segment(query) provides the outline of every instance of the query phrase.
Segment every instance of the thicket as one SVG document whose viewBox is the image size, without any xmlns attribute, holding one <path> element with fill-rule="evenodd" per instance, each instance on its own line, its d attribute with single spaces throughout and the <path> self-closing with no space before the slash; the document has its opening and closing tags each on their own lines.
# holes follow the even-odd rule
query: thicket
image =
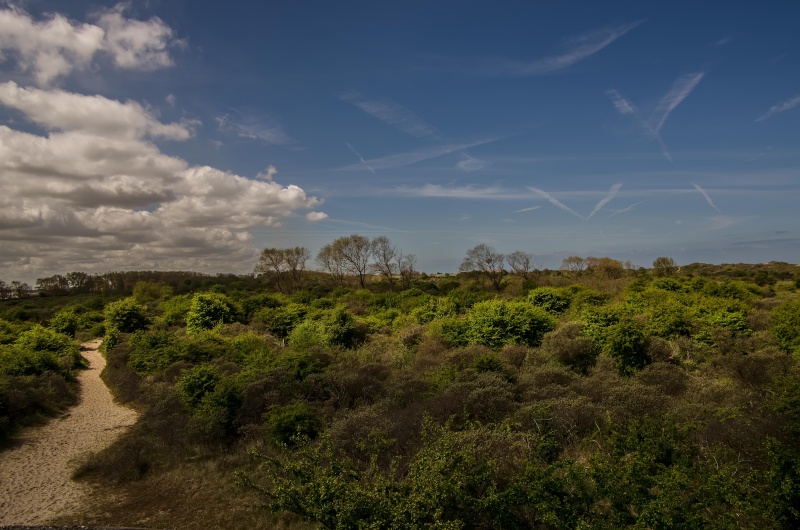
<svg viewBox="0 0 800 530">
<path fill-rule="evenodd" d="M 136 307 L 137 325 L 124 330 L 113 322 L 107 304 L 102 323 L 111 341 L 105 377 L 122 401 L 135 403 L 144 411 L 134 429 L 108 450 L 85 461 L 78 474 L 123 484 L 164 476 L 188 462 L 217 461 L 264 502 L 263 520 L 290 512 L 298 529 L 306 522 L 327 528 L 794 528 L 800 526 L 800 350 L 800 298 L 793 277 L 755 282 L 757 272 L 745 267 L 747 275 L 717 274 L 712 270 L 626 271 L 621 276 L 556 270 L 502 278 L 500 288 L 474 272 L 441 278 L 419 277 L 404 291 L 388 281 L 373 283 L 370 289 L 333 288 L 320 281 L 293 292 L 220 286 L 188 294 L 143 285 L 125 307 Z M 20 333 L 0 328 L 0 342 Z"/>
</svg>

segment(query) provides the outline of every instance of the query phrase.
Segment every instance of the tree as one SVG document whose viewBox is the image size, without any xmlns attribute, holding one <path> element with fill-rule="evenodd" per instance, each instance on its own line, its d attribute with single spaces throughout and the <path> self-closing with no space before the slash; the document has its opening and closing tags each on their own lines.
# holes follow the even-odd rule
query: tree
<svg viewBox="0 0 800 530">
<path fill-rule="evenodd" d="M 329 278 L 335 286 L 343 287 L 346 273 L 346 271 L 343 263 L 337 254 L 331 243 L 322 247 L 317 256 L 316 260 L 322 270 L 327 273 Z"/>
<path fill-rule="evenodd" d="M 466 272 L 477 271 L 485 275 L 490 281 L 495 289 L 499 291 L 501 286 L 501 282 L 504 272 L 503 268 L 505 260 L 505 256 L 494 249 L 494 247 L 484 244 L 480 244 L 468 251 L 459 269 L 460 272 Z"/>
<path fill-rule="evenodd" d="M 671 258 L 667 257 L 659 257 L 654 260 L 653 265 L 653 270 L 656 276 L 662 277 L 666 277 L 673 276 L 677 269 L 677 265 L 675 261 Z"/>
<path fill-rule="evenodd" d="M 255 274 L 265 276 L 272 280 L 280 291 L 287 289 L 297 289 L 302 283 L 302 274 L 306 267 L 306 263 L 310 256 L 310 252 L 305 247 L 296 247 L 287 249 L 267 248 L 262 250 L 259 261 L 254 270 Z"/>
<path fill-rule="evenodd" d="M 516 250 L 507 256 L 506 260 L 513 273 L 522 277 L 523 279 L 528 280 L 530 275 L 535 269 L 535 262 L 533 256 L 529 253 L 520 250 Z"/>
<path fill-rule="evenodd" d="M 387 278 L 392 289 L 394 289 L 394 279 L 399 267 L 395 260 L 397 256 L 398 252 L 387 236 L 379 236 L 372 240 L 371 245 L 371 254 L 374 261 L 372 265 L 373 270 L 379 274 Z"/>
<path fill-rule="evenodd" d="M 365 287 L 371 252 L 370 240 L 364 236 L 355 234 L 339 238 L 322 248 L 316 259 L 328 273 L 334 274 L 342 284 L 346 274 L 357 277 L 361 288 Z"/>
<path fill-rule="evenodd" d="M 585 266 L 587 271 L 599 276 L 609 279 L 614 279 L 622 277 L 625 272 L 625 267 L 621 261 L 607 257 L 601 257 L 599 258 L 590 256 L 584 260 Z"/>
<path fill-rule="evenodd" d="M 579 275 L 586 270 L 586 261 L 582 258 L 578 256 L 571 256 L 562 260 L 561 270 L 573 272 Z"/>
<path fill-rule="evenodd" d="M 406 289 L 410 288 L 412 280 L 417 273 L 415 269 L 416 265 L 416 256 L 413 254 L 403 255 L 401 252 L 396 257 L 397 268 L 399 272 L 402 288 Z"/>
<path fill-rule="evenodd" d="M 28 298 L 31 292 L 31 288 L 29 284 L 15 280 L 11 282 L 11 290 L 15 298 L 19 299 Z"/>
</svg>

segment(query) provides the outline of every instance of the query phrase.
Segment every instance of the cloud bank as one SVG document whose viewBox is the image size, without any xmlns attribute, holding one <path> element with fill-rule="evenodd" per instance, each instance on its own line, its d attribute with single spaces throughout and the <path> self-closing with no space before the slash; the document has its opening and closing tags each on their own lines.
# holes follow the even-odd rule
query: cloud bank
<svg viewBox="0 0 800 530">
<path fill-rule="evenodd" d="M 328 216 L 314 209 L 322 202 L 295 185 L 281 185 L 272 179 L 278 170 L 271 166 L 260 179 L 252 179 L 208 166 L 194 166 L 180 158 L 162 152 L 156 141 L 191 141 L 199 121 L 163 122 L 152 108 L 135 101 L 121 101 L 98 95 L 85 95 L 53 87 L 49 84 L 74 70 L 88 67 L 99 52 L 107 53 L 118 68 L 155 69 L 172 64 L 166 51 L 172 42 L 172 30 L 157 18 L 144 21 L 126 19 L 124 5 L 94 14 L 98 25 L 73 23 L 58 14 L 37 22 L 18 8 L 0 9 L 0 43 L 5 59 L 14 59 L 21 71 L 31 73 L 39 86 L 24 87 L 11 80 L 0 84 L 0 105 L 19 115 L 11 124 L 24 121 L 37 127 L 21 129 L 0 124 L 0 270 L 4 270 L 4 280 L 36 278 L 76 270 L 88 272 L 129 269 L 164 269 L 249 272 L 257 252 L 252 243 L 252 229 L 278 227 L 288 218 L 303 215 L 309 221 L 320 221 Z"/>
</svg>

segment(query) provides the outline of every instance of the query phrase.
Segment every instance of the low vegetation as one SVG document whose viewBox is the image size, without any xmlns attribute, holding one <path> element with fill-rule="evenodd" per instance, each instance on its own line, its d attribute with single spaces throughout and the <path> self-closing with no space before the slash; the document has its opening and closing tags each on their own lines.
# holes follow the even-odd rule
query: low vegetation
<svg viewBox="0 0 800 530">
<path fill-rule="evenodd" d="M 268 249 L 269 262 L 257 278 L 207 277 L 204 287 L 180 290 L 181 283 L 141 281 L 122 293 L 6 300 L 0 308 L 0 412 L 7 426 L 18 423 L 9 406 L 25 385 L 44 386 L 34 378 L 62 378 L 66 386 L 78 359 L 70 335 L 104 335 L 108 366 L 104 376 L 120 400 L 141 408 L 140 422 L 111 448 L 84 461 L 76 474 L 128 495 L 90 516 L 95 523 L 111 523 L 123 510 L 161 526 L 189 527 L 195 524 L 231 528 L 796 528 L 800 523 L 800 296 L 795 265 L 678 267 L 670 258 L 658 259 L 651 270 L 636 269 L 608 258 L 568 258 L 562 271 L 537 271 L 515 252 L 516 273 L 474 268 L 469 264 L 502 258 L 490 247 L 472 249 L 459 274 L 431 277 L 408 270 L 408 256 L 384 260 L 374 276 L 365 274 L 363 253 L 372 248 L 392 257 L 384 240 L 377 245 L 350 237 L 321 256 L 335 274 L 306 271 L 304 263 L 279 261 L 309 254 Z M 354 251 L 353 269 L 336 269 L 336 256 Z M 190 487 L 194 509 L 178 498 Z"/>
</svg>

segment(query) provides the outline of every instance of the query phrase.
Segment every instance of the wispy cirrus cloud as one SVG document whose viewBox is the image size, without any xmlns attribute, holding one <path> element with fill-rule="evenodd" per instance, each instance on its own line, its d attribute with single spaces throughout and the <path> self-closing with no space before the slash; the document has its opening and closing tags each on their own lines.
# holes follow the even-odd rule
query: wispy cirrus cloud
<svg viewBox="0 0 800 530">
<path fill-rule="evenodd" d="M 409 187 L 405 186 L 393 189 L 390 193 L 407 196 L 431 198 L 474 199 L 479 200 L 507 200 L 520 198 L 518 192 L 497 186 L 477 186 L 473 185 L 457 186 L 445 186 L 433 184 L 426 184 L 420 187 Z"/>
<path fill-rule="evenodd" d="M 721 211 L 715 204 L 710 196 L 707 191 L 697 184 L 693 183 L 694 188 L 704 197 L 706 201 L 712 208 L 721 213 Z"/>
<path fill-rule="evenodd" d="M 755 119 L 758 122 L 763 121 L 769 118 L 774 115 L 790 110 L 800 105 L 800 94 L 775 105 L 770 108 L 767 112 Z"/>
<path fill-rule="evenodd" d="M 571 66 L 596 54 L 644 22 L 643 20 L 620 25 L 604 27 L 579 35 L 564 40 L 565 50 L 560 53 L 530 61 L 524 61 L 495 57 L 472 58 L 457 60 L 448 58 L 444 69 L 465 74 L 487 76 L 525 77 L 548 74 Z"/>
<path fill-rule="evenodd" d="M 353 105 L 375 118 L 409 135 L 419 138 L 431 138 L 442 140 L 441 134 L 432 126 L 404 107 L 392 101 L 369 99 L 357 92 L 350 90 L 341 95 L 340 99 Z"/>
<path fill-rule="evenodd" d="M 433 126 L 408 109 L 393 101 L 382 99 L 370 99 L 355 91 L 349 90 L 341 95 L 340 99 L 353 105 L 373 117 L 413 137 L 424 139 L 430 139 L 441 142 L 449 142 L 449 140 Z M 459 153 L 465 158 L 456 164 L 457 168 L 467 172 L 476 171 L 482 169 L 486 166 L 486 162 L 473 157 L 466 152 L 462 151 Z M 348 144 L 351 150 L 365 164 L 364 159 Z M 373 173 L 373 169 L 366 165 Z"/>
<path fill-rule="evenodd" d="M 419 162 L 436 158 L 455 152 L 460 152 L 467 149 L 497 141 L 500 138 L 486 138 L 469 143 L 461 144 L 449 144 L 427 148 L 411 152 L 392 155 L 374 159 L 363 160 L 357 164 L 351 164 L 337 169 L 340 171 L 362 171 L 367 170 L 374 171 L 380 169 L 391 169 L 408 166 Z"/>
<path fill-rule="evenodd" d="M 639 110 L 632 102 L 624 97 L 616 89 L 610 89 L 605 92 L 619 113 L 626 116 L 632 116 L 640 125 L 647 136 L 657 142 L 665 158 L 672 161 L 672 157 L 661 135 L 661 131 L 669 116 L 694 89 L 704 76 L 704 72 L 697 72 L 683 75 L 676 80 L 670 90 L 664 95 L 648 118 L 644 119 Z"/>
<path fill-rule="evenodd" d="M 530 207 L 517 210 L 514 211 L 514 213 L 521 213 L 531 211 L 533 211 L 541 208 L 541 206 L 533 206 L 535 207 Z"/>
<path fill-rule="evenodd" d="M 258 118 L 251 114 L 246 118 L 240 119 L 233 119 L 230 115 L 226 114 L 216 118 L 219 130 L 226 133 L 232 133 L 239 137 L 244 138 L 261 141 L 273 145 L 285 147 L 291 150 L 302 150 L 303 148 L 298 141 L 290 136 L 283 130 L 283 126 L 276 120 L 272 118 Z"/>
</svg>

